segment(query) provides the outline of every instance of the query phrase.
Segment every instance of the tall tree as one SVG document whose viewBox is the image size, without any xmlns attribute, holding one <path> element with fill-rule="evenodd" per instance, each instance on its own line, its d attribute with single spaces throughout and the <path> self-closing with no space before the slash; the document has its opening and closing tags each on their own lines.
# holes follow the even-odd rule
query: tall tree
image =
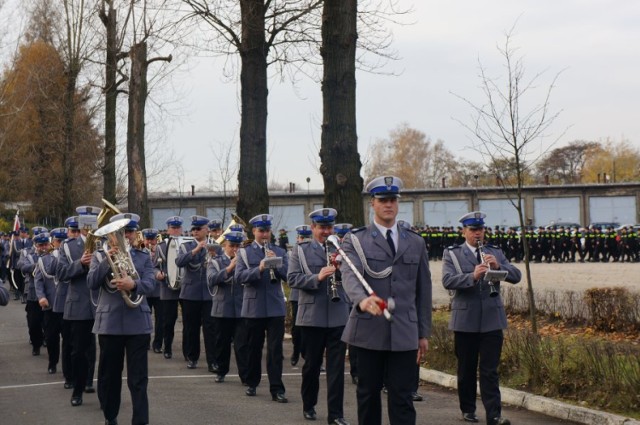
<svg viewBox="0 0 640 425">
<path fill-rule="evenodd" d="M 517 50 L 513 45 L 513 28 L 506 34 L 504 45 L 497 48 L 505 63 L 506 73 L 504 79 L 489 77 L 485 68 L 480 63 L 480 85 L 485 98 L 483 103 L 477 104 L 464 97 L 458 96 L 470 106 L 474 114 L 474 119 L 471 124 L 462 123 L 474 136 L 474 148 L 494 166 L 501 164 L 509 164 L 503 168 L 509 175 L 499 179 L 500 186 L 515 188 L 515 199 L 509 199 L 517 212 L 521 229 L 526 225 L 522 191 L 528 171 L 537 158 L 532 158 L 532 144 L 544 135 L 560 113 L 552 113 L 550 106 L 550 96 L 559 75 L 554 76 L 552 83 L 543 91 L 542 100 L 536 100 L 535 91 L 539 74 L 530 79 L 525 77 L 525 69 L 522 57 L 517 55 Z M 523 244 L 531 325 L 533 333 L 537 335 L 537 323 L 534 293 L 529 261 L 528 244 Z M 525 105 L 532 105 L 528 111 Z"/>
<path fill-rule="evenodd" d="M 361 163 L 357 145 L 356 110 L 356 59 L 357 21 L 357 0 L 325 0 L 323 8 L 322 27 L 322 45 L 321 52 L 324 68 L 322 84 L 323 104 L 323 118 L 320 155 L 322 163 L 320 168 L 324 183 L 324 205 L 334 207 L 340 212 L 341 220 L 358 225 L 364 224 L 364 212 L 362 206 L 362 197 L 363 181 L 360 175 Z"/>
<path fill-rule="evenodd" d="M 597 147 L 588 151 L 584 167 L 584 176 L 585 182 L 608 182 L 612 183 L 621 182 L 637 182 L 640 178 L 640 149 L 632 144 L 627 140 L 623 140 L 618 142 L 608 139 L 599 143 Z"/>
<path fill-rule="evenodd" d="M 557 148 L 552 150 L 539 161 L 536 167 L 538 181 L 543 182 L 548 178 L 549 182 L 555 184 L 574 184 L 583 182 L 583 174 L 586 162 L 589 157 L 591 152 L 599 152 L 603 149 L 599 143 L 576 140 L 570 143 L 566 146 Z"/>
</svg>

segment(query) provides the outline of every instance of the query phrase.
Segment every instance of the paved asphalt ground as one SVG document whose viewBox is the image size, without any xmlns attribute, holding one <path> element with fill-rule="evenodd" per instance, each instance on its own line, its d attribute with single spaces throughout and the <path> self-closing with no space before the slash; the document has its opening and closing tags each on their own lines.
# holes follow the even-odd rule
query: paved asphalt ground
<svg viewBox="0 0 640 425">
<path fill-rule="evenodd" d="M 303 419 L 300 392 L 302 359 L 297 367 L 292 367 L 288 360 L 291 350 L 290 340 L 285 341 L 284 379 L 289 403 L 281 404 L 271 401 L 265 374 L 256 397 L 247 397 L 234 369 L 223 384 L 214 383 L 212 374 L 207 372 L 203 352 L 199 368 L 190 371 L 179 354 L 181 341 L 181 322 L 176 325 L 176 340 L 174 344 L 174 359 L 166 360 L 162 355 L 149 352 L 149 382 L 150 420 L 151 424 L 252 424 L 281 425 L 314 423 Z M 61 371 L 54 375 L 47 374 L 46 347 L 40 356 L 32 356 L 27 333 L 24 305 L 12 300 L 8 306 L 0 308 L 0 425 L 25 424 L 47 424 L 88 425 L 105 423 L 95 394 L 85 394 L 83 406 L 73 408 L 70 404 L 71 390 L 64 390 Z M 418 424 L 463 425 L 457 405 L 457 398 L 454 391 L 431 385 L 420 386 L 420 391 L 425 397 L 425 401 L 415 403 L 417 411 Z M 505 406 L 503 415 L 517 425 L 559 424 L 567 422 L 524 410 Z M 347 374 L 345 378 L 345 417 L 353 424 L 357 423 L 355 388 Z M 123 395 L 119 418 L 119 424 L 128 424 L 131 420 L 131 404 L 126 382 L 123 382 Z M 318 406 L 318 424 L 326 423 L 326 381 L 322 380 Z M 478 399 L 478 414 L 484 424 L 484 411 Z M 388 423 L 385 414 L 383 423 Z"/>
</svg>

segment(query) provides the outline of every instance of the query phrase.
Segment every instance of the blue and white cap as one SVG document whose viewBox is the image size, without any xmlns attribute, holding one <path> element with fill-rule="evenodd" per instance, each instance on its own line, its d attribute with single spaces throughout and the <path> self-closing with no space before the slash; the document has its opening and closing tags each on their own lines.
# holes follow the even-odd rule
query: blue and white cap
<svg viewBox="0 0 640 425">
<path fill-rule="evenodd" d="M 55 228 L 51 230 L 50 234 L 52 238 L 58 239 L 62 240 L 67 239 L 67 229 L 63 227 L 58 227 L 60 228 Z"/>
<path fill-rule="evenodd" d="M 206 217 L 204 216 L 194 215 L 190 217 L 191 223 L 191 228 L 199 228 L 208 224 L 210 220 Z"/>
<path fill-rule="evenodd" d="M 46 227 L 40 226 L 34 226 L 32 229 L 32 231 L 34 236 L 44 232 L 48 232 L 48 230 Z"/>
<path fill-rule="evenodd" d="M 144 238 L 147 239 L 156 239 L 159 232 L 158 229 L 152 228 L 146 228 L 141 231 L 141 232 Z"/>
<path fill-rule="evenodd" d="M 78 216 L 71 216 L 66 219 L 64 223 L 65 227 L 69 228 L 78 229 L 79 227 L 79 223 Z"/>
<path fill-rule="evenodd" d="M 307 237 L 312 235 L 312 230 L 310 226 L 308 225 L 300 225 L 295 228 L 295 229 L 298 235 L 298 236 Z"/>
<path fill-rule="evenodd" d="M 33 240 L 35 244 L 43 244 L 48 243 L 50 242 L 49 233 L 45 231 L 36 234 L 33 236 Z"/>
<path fill-rule="evenodd" d="M 222 225 L 222 223 L 221 221 L 216 219 L 213 219 L 209 221 L 208 226 L 210 230 L 221 229 Z"/>
<path fill-rule="evenodd" d="M 244 230 L 245 230 L 243 225 L 239 223 L 235 223 L 235 224 L 229 226 L 229 231 L 240 232 L 244 232 Z"/>
<path fill-rule="evenodd" d="M 353 227 L 352 224 L 348 223 L 340 223 L 334 225 L 334 231 L 338 236 L 342 237 L 351 231 L 352 227 Z"/>
<path fill-rule="evenodd" d="M 485 226 L 484 218 L 486 217 L 486 214 L 480 211 L 476 211 L 463 215 L 458 221 L 465 227 L 480 228 Z"/>
<path fill-rule="evenodd" d="M 232 242 L 230 243 L 240 244 L 244 241 L 245 237 L 244 238 L 244 233 L 236 231 L 230 231 L 224 235 L 224 239 L 227 241 Z"/>
<path fill-rule="evenodd" d="M 365 190 L 373 197 L 378 198 L 395 198 L 400 197 L 400 192 L 403 186 L 403 182 L 400 178 L 393 176 L 381 176 L 375 178 L 368 183 Z"/>
<path fill-rule="evenodd" d="M 138 214 L 132 213 L 121 213 L 111 217 L 110 222 L 113 222 L 117 220 L 126 219 L 130 219 L 129 223 L 125 226 L 125 229 L 129 229 L 136 230 L 138 229 L 138 224 L 140 220 L 140 216 Z"/>
<path fill-rule="evenodd" d="M 184 221 L 182 217 L 178 216 L 172 216 L 166 219 L 166 224 L 167 226 L 176 227 L 181 227 Z"/>
<path fill-rule="evenodd" d="M 94 215 L 96 216 L 100 214 L 101 210 L 101 208 L 93 206 L 80 206 L 76 208 L 76 212 L 80 215 Z"/>
<path fill-rule="evenodd" d="M 311 212 L 309 215 L 313 223 L 328 225 L 334 224 L 337 213 L 336 209 L 330 208 L 322 208 Z"/>
<path fill-rule="evenodd" d="M 261 214 L 252 218 L 249 222 L 253 227 L 264 228 L 271 228 L 273 219 L 273 216 L 269 214 Z"/>
</svg>

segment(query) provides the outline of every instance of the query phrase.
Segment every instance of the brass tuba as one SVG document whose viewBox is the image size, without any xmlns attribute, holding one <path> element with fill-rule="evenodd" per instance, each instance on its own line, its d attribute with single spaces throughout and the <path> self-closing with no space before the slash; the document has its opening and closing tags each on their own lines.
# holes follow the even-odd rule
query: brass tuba
<svg viewBox="0 0 640 425">
<path fill-rule="evenodd" d="M 130 220 L 125 218 L 113 222 L 101 227 L 94 232 L 95 237 L 107 237 L 109 247 L 117 247 L 117 251 L 111 255 L 105 250 L 105 255 L 110 265 L 114 279 L 122 278 L 128 276 L 135 280 L 140 278 L 136 270 L 129 250 L 129 244 L 124 234 L 124 229 Z M 122 290 L 120 292 L 127 306 L 131 308 L 139 307 L 143 299 L 142 295 L 133 296 L 129 291 Z M 107 290 L 114 292 L 117 288 L 110 281 L 106 282 Z"/>
<path fill-rule="evenodd" d="M 232 226 L 237 225 L 242 225 L 246 229 L 247 225 L 240 217 L 235 214 L 232 214 L 232 220 L 224 231 L 215 241 L 216 243 L 220 245 L 224 240 L 224 236 L 229 233 Z"/>
<path fill-rule="evenodd" d="M 97 218 L 97 225 L 98 229 L 108 223 L 111 218 L 116 215 L 122 213 L 119 209 L 106 200 L 102 199 L 104 206 L 100 212 Z M 85 243 L 85 252 L 91 254 L 97 249 L 96 243 L 99 239 L 93 231 L 89 231 L 86 238 Z"/>
</svg>

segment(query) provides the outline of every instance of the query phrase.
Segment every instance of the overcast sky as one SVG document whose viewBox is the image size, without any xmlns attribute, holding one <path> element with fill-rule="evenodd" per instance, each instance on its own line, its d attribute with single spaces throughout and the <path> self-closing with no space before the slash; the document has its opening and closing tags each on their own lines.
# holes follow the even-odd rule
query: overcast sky
<svg viewBox="0 0 640 425">
<path fill-rule="evenodd" d="M 575 140 L 627 139 L 638 147 L 640 140 L 640 2 L 635 0 L 447 0 L 422 0 L 413 2 L 401 0 L 401 4 L 414 7 L 413 25 L 394 28 L 395 47 L 401 59 L 390 63 L 385 70 L 399 76 L 375 75 L 357 72 L 357 120 L 360 154 L 364 157 L 368 146 L 404 122 L 428 135 L 433 141 L 441 139 L 454 154 L 462 158 L 473 158 L 469 133 L 456 120 L 468 121 L 471 109 L 452 92 L 479 103 L 484 100 L 479 88 L 478 61 L 494 76 L 504 75 L 503 63 L 495 46 L 504 44 L 504 35 L 517 21 L 514 44 L 520 49 L 528 77 L 544 71 L 539 80 L 540 87 L 547 87 L 558 72 L 562 71 L 551 99 L 551 111 L 562 111 L 545 144 L 567 130 L 556 146 L 561 146 Z M 216 170 L 212 150 L 223 144 L 238 143 L 239 121 L 238 85 L 224 81 L 221 74 L 222 59 L 199 59 L 191 63 L 191 70 L 180 78 L 184 93 L 185 117 L 167 123 L 166 140 L 175 151 L 175 161 L 184 168 L 186 188 L 195 184 L 196 190 L 207 186 L 211 172 Z M 268 129 L 269 180 L 283 183 L 296 182 L 298 189 L 307 190 L 306 177 L 310 178 L 310 189 L 322 189 L 322 179 L 317 171 L 322 103 L 319 85 L 306 81 L 300 82 L 295 89 L 288 83 L 270 82 Z"/>
</svg>

